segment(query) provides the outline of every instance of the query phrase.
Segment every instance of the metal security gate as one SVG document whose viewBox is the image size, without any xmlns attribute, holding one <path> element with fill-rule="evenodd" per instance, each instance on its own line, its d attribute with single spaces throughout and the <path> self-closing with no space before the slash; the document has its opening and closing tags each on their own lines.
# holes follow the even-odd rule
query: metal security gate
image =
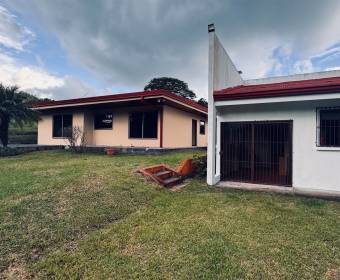
<svg viewBox="0 0 340 280">
<path fill-rule="evenodd" d="M 292 121 L 269 121 L 267 122 L 235 122 L 221 123 L 221 175 L 223 180 L 246 182 L 262 184 L 266 184 L 286 186 L 292 186 Z"/>
</svg>

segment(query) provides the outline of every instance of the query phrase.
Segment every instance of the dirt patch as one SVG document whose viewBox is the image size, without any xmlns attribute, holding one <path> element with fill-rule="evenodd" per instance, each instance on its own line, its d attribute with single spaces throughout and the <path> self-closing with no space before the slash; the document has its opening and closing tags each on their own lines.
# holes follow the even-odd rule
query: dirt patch
<svg viewBox="0 0 340 280">
<path fill-rule="evenodd" d="M 336 268 L 338 269 L 330 269 L 326 272 L 325 276 L 329 279 L 334 280 L 340 280 L 340 268 Z"/>
<path fill-rule="evenodd" d="M 1 275 L 0 273 L 0 278 L 3 279 L 14 280 L 18 279 L 22 280 L 31 279 L 31 277 L 29 273 L 27 273 L 23 265 L 18 263 L 12 263 Z"/>
</svg>

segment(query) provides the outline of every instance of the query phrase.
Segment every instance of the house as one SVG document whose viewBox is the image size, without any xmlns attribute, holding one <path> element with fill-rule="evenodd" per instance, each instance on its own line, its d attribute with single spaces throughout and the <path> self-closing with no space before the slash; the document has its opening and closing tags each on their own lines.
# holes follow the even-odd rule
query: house
<svg viewBox="0 0 340 280">
<path fill-rule="evenodd" d="M 164 90 L 154 90 L 148 91 L 82 98 L 65 100 L 51 101 L 35 104 L 33 108 L 41 113 L 38 123 L 38 145 L 67 145 L 66 139 L 72 131 L 72 127 L 79 127 L 85 134 L 87 145 L 92 146 L 161 148 L 207 147 L 207 108 L 193 101 Z"/>
<path fill-rule="evenodd" d="M 209 66 L 208 163 L 207 183 L 211 185 L 238 186 L 242 188 L 261 188 L 269 185 L 279 189 L 304 194 L 340 196 L 340 71 L 334 71 L 250 80 L 244 80 L 226 52 L 215 33 L 214 25 L 209 25 Z"/>
</svg>

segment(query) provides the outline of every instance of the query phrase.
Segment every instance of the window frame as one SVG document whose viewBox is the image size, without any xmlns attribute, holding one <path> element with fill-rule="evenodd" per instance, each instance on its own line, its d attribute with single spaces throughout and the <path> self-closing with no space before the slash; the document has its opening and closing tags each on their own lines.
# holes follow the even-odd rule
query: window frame
<svg viewBox="0 0 340 280">
<path fill-rule="evenodd" d="M 340 149 L 340 144 L 338 145 L 321 145 L 321 112 L 323 111 L 340 110 L 340 106 L 336 106 L 338 107 L 320 107 L 316 108 L 316 147 L 319 149 L 328 149 L 332 150 L 333 149 L 335 150 Z"/>
<path fill-rule="evenodd" d="M 199 125 L 199 129 L 200 135 L 206 135 L 206 121 L 204 120 L 200 120 L 199 123 L 200 127 Z M 204 129 L 203 134 L 201 128 L 203 127 Z M 201 122 L 205 123 L 204 124 L 202 127 Z"/>
<path fill-rule="evenodd" d="M 69 136 L 64 136 L 64 116 L 71 116 L 71 128 L 73 131 L 73 114 L 71 113 L 66 113 L 64 114 L 53 114 L 52 117 L 52 138 L 55 139 L 67 139 L 68 137 Z M 62 136 L 54 136 L 54 131 L 55 117 L 58 117 L 56 116 L 61 116 L 61 132 Z M 71 132 L 72 134 L 72 131 Z"/>
<path fill-rule="evenodd" d="M 102 113 L 94 113 L 93 120 L 93 129 L 96 130 L 113 130 L 113 112 L 104 112 Z M 111 121 L 111 127 L 109 128 L 96 128 L 96 116 L 101 115 L 108 115 L 110 114 L 112 116 Z"/>
<path fill-rule="evenodd" d="M 157 140 L 158 138 L 158 134 L 159 130 L 158 125 L 159 127 L 159 111 L 157 110 L 151 110 L 149 111 L 133 111 L 129 112 L 128 119 L 128 139 L 132 139 L 153 140 Z M 156 131 L 156 137 L 145 138 L 144 135 L 144 123 L 145 113 L 151 113 L 149 112 L 154 112 L 157 114 Z M 131 125 L 130 121 L 131 119 L 131 115 L 134 113 L 142 113 L 142 136 L 140 137 L 131 137 L 131 130 L 130 132 Z"/>
</svg>

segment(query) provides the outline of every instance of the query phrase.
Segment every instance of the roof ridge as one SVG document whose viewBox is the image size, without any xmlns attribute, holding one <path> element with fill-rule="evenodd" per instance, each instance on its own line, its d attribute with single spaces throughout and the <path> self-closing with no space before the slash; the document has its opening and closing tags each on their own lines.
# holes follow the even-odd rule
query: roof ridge
<svg viewBox="0 0 340 280">
<path fill-rule="evenodd" d="M 34 104 L 32 104 L 32 108 L 41 108 L 53 106 L 69 105 L 81 103 L 99 102 L 103 102 L 107 101 L 108 102 L 121 99 L 126 100 L 137 98 L 144 98 L 148 96 L 155 96 L 159 95 L 166 96 L 172 99 L 193 107 L 198 110 L 207 111 L 207 107 L 200 104 L 198 102 L 176 94 L 173 92 L 163 89 L 155 89 L 153 90 L 149 90 L 136 92 L 122 93 L 113 94 L 96 96 L 77 98 L 69 99 L 58 100 L 38 102 Z"/>
</svg>

